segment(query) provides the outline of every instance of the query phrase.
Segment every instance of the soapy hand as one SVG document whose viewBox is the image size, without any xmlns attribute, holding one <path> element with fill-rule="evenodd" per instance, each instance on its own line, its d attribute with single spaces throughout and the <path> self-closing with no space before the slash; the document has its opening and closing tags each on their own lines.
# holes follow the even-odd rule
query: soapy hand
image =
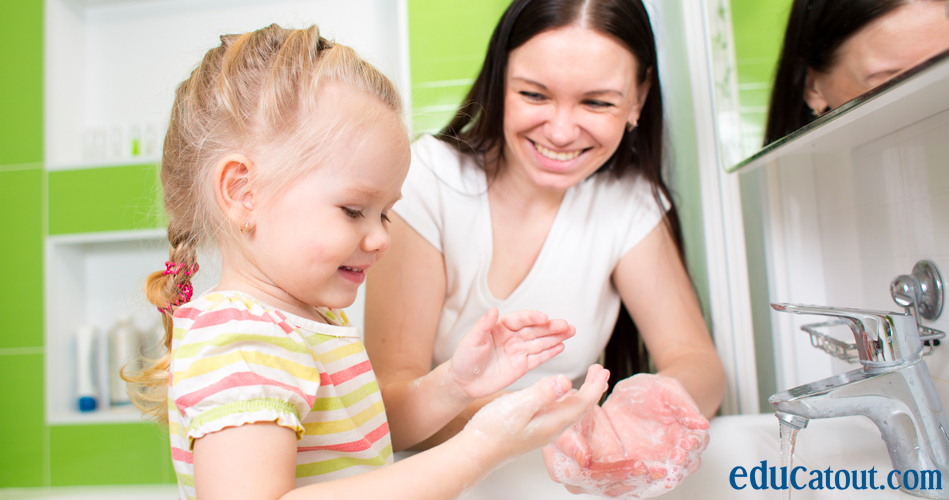
<svg viewBox="0 0 949 500">
<path fill-rule="evenodd" d="M 575 426 L 564 433 L 554 444 L 544 449 L 545 460 L 551 477 L 556 481 L 564 483 L 569 491 L 630 499 L 656 496 L 676 486 L 682 479 L 696 470 L 700 464 L 700 455 L 708 443 L 708 423 L 680 383 L 673 378 L 646 374 L 640 374 L 619 382 L 602 408 L 594 408 Z"/>
<path fill-rule="evenodd" d="M 475 414 L 466 426 L 464 432 L 490 442 L 496 453 L 508 459 L 549 443 L 566 429 L 575 424 L 592 408 L 596 408 L 596 403 L 607 388 L 609 372 L 597 364 L 589 368 L 584 384 L 579 391 L 571 390 L 571 381 L 562 375 L 546 378 L 523 390 L 503 395 L 485 406 Z"/>
<path fill-rule="evenodd" d="M 485 397 L 505 388 L 532 369 L 563 351 L 563 341 L 575 335 L 575 328 L 562 319 L 550 320 L 545 314 L 538 312 L 522 311 L 506 315 L 498 319 L 498 309 L 493 307 L 477 323 L 461 341 L 450 361 L 450 370 L 454 381 L 467 397 L 474 399 Z"/>
</svg>

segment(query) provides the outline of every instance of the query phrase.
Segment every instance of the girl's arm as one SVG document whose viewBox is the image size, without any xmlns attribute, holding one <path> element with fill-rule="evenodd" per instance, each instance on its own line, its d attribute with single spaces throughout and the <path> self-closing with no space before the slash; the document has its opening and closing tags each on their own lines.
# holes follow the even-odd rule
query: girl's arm
<svg viewBox="0 0 949 500">
<path fill-rule="evenodd" d="M 704 321 L 699 304 L 685 269 L 679 258 L 675 244 L 665 224 L 660 223 L 652 232 L 624 256 L 620 260 L 613 274 L 613 281 L 636 324 L 659 375 L 674 377 L 680 381 L 706 418 L 711 418 L 717 410 L 724 394 L 725 380 L 724 371 Z"/>
<path fill-rule="evenodd" d="M 463 431 L 442 445 L 389 466 L 356 476 L 294 489 L 295 468 L 297 451 L 295 434 L 292 430 L 269 423 L 251 424 L 212 433 L 195 441 L 193 458 L 197 496 L 203 500 L 282 500 L 370 498 L 433 500 L 456 498 L 466 489 L 473 486 L 504 461 L 545 444 L 581 418 L 596 402 L 606 387 L 607 371 L 595 365 L 588 373 L 587 380 L 579 392 L 570 395 L 570 381 L 562 376 L 547 378 L 522 391 L 505 396 L 506 402 L 489 406 L 477 415 Z"/>
<path fill-rule="evenodd" d="M 367 291 L 366 347 L 380 381 L 392 433 L 394 450 L 404 449 L 430 437 L 477 399 L 490 397 L 534 368 L 564 350 L 562 341 L 574 335 L 575 329 L 562 320 L 550 320 L 543 313 L 522 311 L 498 318 L 498 311 L 492 307 L 461 341 L 450 360 L 429 371 L 437 324 L 445 294 L 445 274 L 443 256 L 398 218 L 394 216 L 391 226 L 392 239 L 391 256 L 377 264 L 370 276 Z"/>
</svg>

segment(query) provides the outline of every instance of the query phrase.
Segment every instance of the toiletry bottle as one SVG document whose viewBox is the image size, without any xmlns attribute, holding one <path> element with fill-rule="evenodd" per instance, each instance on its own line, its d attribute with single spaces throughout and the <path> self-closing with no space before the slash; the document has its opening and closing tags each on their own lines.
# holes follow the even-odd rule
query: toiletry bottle
<svg viewBox="0 0 949 500">
<path fill-rule="evenodd" d="M 138 362 L 140 355 L 140 336 L 128 316 L 120 316 L 116 325 L 109 334 L 109 382 L 110 404 L 114 406 L 127 404 L 131 402 L 128 394 L 126 382 L 120 377 L 120 370 L 133 362 Z M 133 365 L 126 369 L 137 369 Z"/>
<path fill-rule="evenodd" d="M 80 411 L 87 412 L 95 410 L 97 406 L 94 378 L 94 361 L 93 357 L 96 334 L 94 327 L 85 325 L 79 327 L 76 332 L 76 361 L 78 385 L 77 389 L 78 405 Z"/>
</svg>

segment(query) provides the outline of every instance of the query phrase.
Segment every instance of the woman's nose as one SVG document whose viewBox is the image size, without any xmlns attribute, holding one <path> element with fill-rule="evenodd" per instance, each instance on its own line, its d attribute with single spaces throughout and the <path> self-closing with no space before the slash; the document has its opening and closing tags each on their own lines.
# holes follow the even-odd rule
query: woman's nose
<svg viewBox="0 0 949 500">
<path fill-rule="evenodd" d="M 548 139 L 555 146 L 567 146 L 579 137 L 580 128 L 570 108 L 565 106 L 559 106 L 553 110 L 553 114 L 548 120 L 545 132 Z"/>
</svg>

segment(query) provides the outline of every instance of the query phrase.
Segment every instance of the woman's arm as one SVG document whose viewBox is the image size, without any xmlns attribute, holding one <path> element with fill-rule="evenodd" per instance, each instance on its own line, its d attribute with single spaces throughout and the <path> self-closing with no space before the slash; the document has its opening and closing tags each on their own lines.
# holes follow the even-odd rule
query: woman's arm
<svg viewBox="0 0 949 500">
<path fill-rule="evenodd" d="M 365 345 L 381 387 L 395 451 L 406 449 L 425 439 L 452 419 L 470 402 L 458 394 L 449 392 L 445 369 L 432 371 L 431 365 L 437 327 L 446 292 L 446 273 L 443 255 L 394 213 L 390 213 L 391 222 L 389 226 L 391 245 L 385 256 L 374 265 L 367 277 L 365 313 Z"/>
<path fill-rule="evenodd" d="M 724 371 L 703 319 L 700 307 L 669 230 L 664 223 L 660 223 L 649 235 L 621 258 L 613 274 L 613 281 L 638 328 L 648 351 L 654 362 L 659 374 L 676 378 L 680 381 L 707 418 L 713 416 L 721 403 L 725 385 Z"/>
<path fill-rule="evenodd" d="M 450 361 L 431 370 L 431 364 L 438 323 L 444 303 L 447 284 L 443 255 L 395 214 L 390 214 L 391 245 L 386 256 L 375 265 L 367 278 L 365 345 L 381 387 L 395 451 L 412 447 L 427 439 L 420 448 L 426 449 L 441 443 L 458 433 L 478 410 L 498 395 L 473 400 L 457 389 L 450 371 Z"/>
<path fill-rule="evenodd" d="M 598 367 L 591 367 L 584 385 L 577 394 L 569 394 L 571 382 L 563 376 L 547 378 L 522 391 L 508 395 L 508 404 L 489 406 L 473 419 L 470 426 L 441 446 L 386 467 L 355 476 L 294 489 L 297 451 L 295 432 L 272 423 L 258 423 L 223 429 L 197 439 L 194 444 L 194 479 L 197 496 L 203 500 L 283 500 L 371 498 L 434 500 L 455 498 L 482 479 L 505 460 L 543 445 L 582 417 L 595 403 L 605 389 L 608 372 Z"/>
</svg>

